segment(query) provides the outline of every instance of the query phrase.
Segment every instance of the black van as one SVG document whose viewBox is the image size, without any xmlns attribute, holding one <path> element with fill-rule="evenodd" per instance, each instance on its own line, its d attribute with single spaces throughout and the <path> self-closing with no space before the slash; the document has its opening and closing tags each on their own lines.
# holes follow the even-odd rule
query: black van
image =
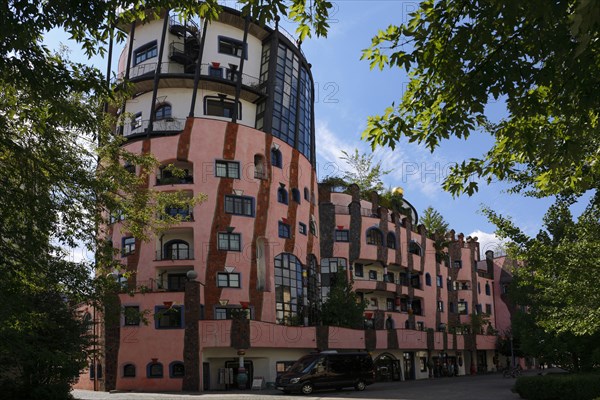
<svg viewBox="0 0 600 400">
<path fill-rule="evenodd" d="M 332 388 L 340 390 L 346 387 L 353 387 L 357 390 L 361 391 L 374 382 L 375 373 L 374 364 L 370 354 L 365 352 L 340 353 L 327 351 L 305 356 L 296 361 L 288 370 L 276 378 L 276 387 L 286 393 L 298 391 L 304 394 L 311 394 L 314 390 Z"/>
</svg>

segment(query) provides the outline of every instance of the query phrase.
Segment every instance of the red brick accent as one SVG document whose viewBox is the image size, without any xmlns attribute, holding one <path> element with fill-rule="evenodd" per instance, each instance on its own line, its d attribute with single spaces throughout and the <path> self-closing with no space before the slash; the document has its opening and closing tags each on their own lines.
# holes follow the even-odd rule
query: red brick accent
<svg viewBox="0 0 600 400">
<path fill-rule="evenodd" d="M 294 188 L 298 189 L 298 183 L 299 167 L 298 163 L 299 159 L 299 151 L 293 148 L 289 171 L 290 174 L 288 178 L 289 186 L 289 194 L 288 200 L 289 204 L 288 208 L 287 219 L 290 226 L 290 238 L 285 239 L 284 251 L 288 253 L 294 253 L 296 233 L 296 221 L 298 205 L 292 198 L 292 189 Z"/>
<path fill-rule="evenodd" d="M 233 189 L 233 179 L 229 178 L 221 178 L 218 186 L 214 214 L 210 234 L 209 246 L 206 264 L 206 280 L 207 284 L 205 288 L 205 311 L 206 319 L 214 319 L 214 311 L 213 306 L 218 305 L 222 290 L 216 286 L 216 274 L 224 269 L 227 257 L 227 251 L 218 250 L 217 243 L 218 232 L 223 232 L 231 222 L 231 215 L 225 213 L 224 208 L 224 196 L 231 193 Z M 236 143 L 239 124 L 228 123 L 225 132 L 225 145 L 223 151 L 223 158 L 227 160 L 231 160 L 235 158 Z"/>
<path fill-rule="evenodd" d="M 194 123 L 194 118 L 188 117 L 183 131 L 179 136 L 177 151 L 177 160 L 188 160 L 189 154 L 191 135 L 192 128 Z"/>
<path fill-rule="evenodd" d="M 257 320 L 262 320 L 263 295 L 263 291 L 257 290 L 258 273 L 257 260 L 257 246 L 256 248 L 257 239 L 266 235 L 266 231 L 270 201 L 271 179 L 261 179 L 259 185 L 259 189 L 256 201 L 256 210 L 251 248 L 251 267 L 249 281 L 249 299 L 251 304 L 254 308 L 254 318 Z M 264 168 L 268 170 L 269 178 L 271 175 L 271 170 L 270 151 L 273 139 L 271 135 L 265 134 L 265 146 L 264 148 L 265 164 Z M 265 261 L 269 264 L 269 259 Z"/>
</svg>

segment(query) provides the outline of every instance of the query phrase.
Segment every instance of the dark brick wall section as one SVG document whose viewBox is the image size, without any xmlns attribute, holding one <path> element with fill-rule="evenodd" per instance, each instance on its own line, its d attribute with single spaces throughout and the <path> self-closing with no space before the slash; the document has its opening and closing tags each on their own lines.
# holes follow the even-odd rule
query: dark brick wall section
<svg viewBox="0 0 600 400">
<path fill-rule="evenodd" d="M 206 283 L 204 300 L 206 305 L 205 310 L 206 319 L 214 319 L 214 306 L 218 304 L 221 295 L 222 289 L 216 286 L 216 274 L 224 269 L 227 257 L 227 251 L 218 250 L 217 244 L 218 232 L 223 232 L 231 224 L 231 215 L 224 212 L 224 195 L 232 193 L 233 187 L 233 179 L 229 178 L 220 178 L 217 191 L 217 196 L 215 203 L 215 210 L 211 228 L 206 265 Z M 226 128 L 225 137 L 225 146 L 223 150 L 223 159 L 227 160 L 231 160 L 235 159 L 236 142 L 239 125 L 232 123 L 228 123 Z M 244 241 L 242 238 L 242 246 Z"/>
<path fill-rule="evenodd" d="M 365 349 L 368 351 L 372 351 L 376 349 L 377 347 L 377 341 L 376 330 L 374 329 L 366 329 L 364 330 L 365 338 Z"/>
<path fill-rule="evenodd" d="M 329 349 L 329 331 L 330 327 L 328 326 L 316 326 L 316 343 L 317 349 L 321 351 Z"/>
<path fill-rule="evenodd" d="M 259 189 L 256 201 L 256 211 L 251 249 L 251 268 L 249 280 L 249 298 L 250 302 L 254 308 L 254 318 L 257 320 L 262 320 L 263 300 L 264 300 L 263 291 L 257 289 L 258 276 L 257 257 L 257 239 L 266 235 L 268 216 L 270 201 L 271 179 L 261 179 L 259 183 Z M 270 158 L 271 154 L 270 150 L 272 145 L 273 136 L 265 134 L 265 145 L 264 150 L 265 164 L 270 178 L 272 171 L 272 167 Z M 266 260 L 267 265 L 271 260 Z"/>
<path fill-rule="evenodd" d="M 104 316 L 104 359 L 105 363 L 104 368 L 104 386 L 99 389 L 104 391 L 108 391 L 116 389 L 116 384 L 118 376 L 118 359 L 120 344 L 120 329 L 121 305 L 119 295 L 115 293 L 108 295 L 105 301 Z"/>
<path fill-rule="evenodd" d="M 321 258 L 328 258 L 333 257 L 334 241 L 334 232 L 336 228 L 335 209 L 334 204 L 330 202 L 326 203 L 321 202 L 319 205 L 320 238 L 320 252 Z"/>
<path fill-rule="evenodd" d="M 199 333 L 200 301 L 200 284 L 196 281 L 189 281 L 185 283 L 184 305 L 185 319 L 184 345 L 183 356 L 185 374 L 183 379 L 182 388 L 183 391 L 199 391 L 200 385 L 200 354 Z"/>
<path fill-rule="evenodd" d="M 191 135 L 192 128 L 194 123 L 194 118 L 189 116 L 186 120 L 185 126 L 183 132 L 179 136 L 178 144 L 177 149 L 177 160 L 186 161 L 188 160 L 189 154 Z"/>
<path fill-rule="evenodd" d="M 231 347 L 235 349 L 249 349 L 251 345 L 250 340 L 250 320 L 243 318 L 232 318 L 231 337 Z"/>
<path fill-rule="evenodd" d="M 385 311 L 383 310 L 375 310 L 374 313 L 373 317 L 374 321 L 374 329 L 379 330 L 381 330 L 385 328 Z"/>
<path fill-rule="evenodd" d="M 407 264 L 409 275 L 414 271 L 414 258 L 413 260 L 414 255 L 408 251 L 412 238 L 412 223 L 410 219 L 411 218 L 407 218 L 405 223 L 406 233 L 406 240 L 407 240 L 406 244 L 407 254 Z M 409 326 L 410 328 L 414 328 L 416 326 L 415 321 L 415 317 L 413 313 L 409 312 L 408 316 Z M 409 298 L 414 298 L 414 288 L 409 283 L 407 290 Z"/>
<path fill-rule="evenodd" d="M 287 222 L 290 226 L 290 238 L 285 239 L 284 248 L 285 252 L 293 254 L 295 247 L 295 241 L 297 233 L 297 221 L 296 223 L 298 204 L 292 198 L 291 192 L 293 188 L 299 189 L 302 192 L 298 187 L 298 182 L 299 168 L 298 164 L 300 152 L 293 148 L 292 157 L 289 167 L 289 175 L 288 179 L 289 185 L 287 189 L 289 193 L 289 203 L 287 215 Z"/>
<path fill-rule="evenodd" d="M 378 246 L 377 251 L 377 255 L 378 259 L 384 266 L 387 264 L 388 254 L 387 240 L 388 228 L 388 219 L 387 221 L 388 214 L 388 210 L 383 207 L 379 207 L 378 210 L 380 216 L 379 229 L 382 231 L 384 242 L 383 246 Z"/>
<path fill-rule="evenodd" d="M 362 225 L 361 208 L 359 190 L 358 186 L 353 184 L 348 188 L 352 197 L 352 201 L 349 206 L 350 217 L 349 238 L 350 242 L 349 249 L 349 265 L 351 265 L 360 257 Z"/>
<path fill-rule="evenodd" d="M 421 237 L 421 244 L 420 242 L 422 253 L 419 268 L 419 272 L 423 273 L 425 270 L 425 258 L 432 255 L 427 254 L 431 251 L 427 246 L 427 231 L 424 225 L 420 224 L 419 226 L 418 224 L 418 230 Z M 431 254 L 435 257 L 434 253 Z"/>
<path fill-rule="evenodd" d="M 392 350 L 398 350 L 399 348 L 398 336 L 397 333 L 398 331 L 394 329 L 391 329 L 387 331 L 387 349 Z"/>
</svg>

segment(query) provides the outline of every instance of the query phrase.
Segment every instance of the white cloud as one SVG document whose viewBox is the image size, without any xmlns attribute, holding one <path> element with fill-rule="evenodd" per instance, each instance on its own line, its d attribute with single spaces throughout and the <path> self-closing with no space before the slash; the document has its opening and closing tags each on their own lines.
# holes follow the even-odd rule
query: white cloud
<svg viewBox="0 0 600 400">
<path fill-rule="evenodd" d="M 499 238 L 494 234 L 481 231 L 482 230 L 475 230 L 466 236 L 477 237 L 480 244 L 480 251 L 481 255 L 484 255 L 486 251 L 490 250 L 494 251 L 495 256 L 498 256 L 504 254 L 503 246 L 507 242 Z"/>
</svg>

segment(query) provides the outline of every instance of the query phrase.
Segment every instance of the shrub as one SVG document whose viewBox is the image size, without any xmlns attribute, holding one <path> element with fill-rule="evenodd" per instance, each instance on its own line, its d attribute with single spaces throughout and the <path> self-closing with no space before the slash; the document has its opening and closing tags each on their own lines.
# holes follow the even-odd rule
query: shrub
<svg viewBox="0 0 600 400">
<path fill-rule="evenodd" d="M 516 380 L 515 391 L 523 398 L 529 400 L 560 400 L 564 399 L 577 400 L 593 400 L 600 396 L 600 374 L 554 374 L 556 375 L 535 376 L 521 377 Z"/>
</svg>

